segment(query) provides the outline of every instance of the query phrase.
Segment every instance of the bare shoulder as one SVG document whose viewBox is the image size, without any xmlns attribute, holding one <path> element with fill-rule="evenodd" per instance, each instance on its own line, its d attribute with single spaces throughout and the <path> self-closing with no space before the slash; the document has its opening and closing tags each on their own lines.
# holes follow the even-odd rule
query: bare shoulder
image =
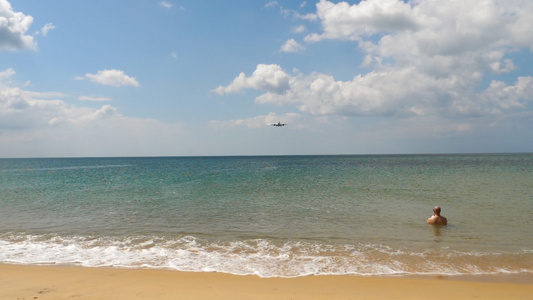
<svg viewBox="0 0 533 300">
<path fill-rule="evenodd" d="M 433 225 L 447 225 L 447 219 L 445 217 L 439 216 L 431 216 L 427 221 L 428 224 Z"/>
</svg>

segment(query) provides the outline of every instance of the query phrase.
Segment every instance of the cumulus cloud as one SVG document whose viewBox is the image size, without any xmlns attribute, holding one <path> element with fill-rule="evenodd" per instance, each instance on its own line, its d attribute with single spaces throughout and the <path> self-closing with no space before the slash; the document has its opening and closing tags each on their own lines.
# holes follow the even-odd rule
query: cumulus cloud
<svg viewBox="0 0 533 300">
<path fill-rule="evenodd" d="M 19 87 L 13 87 L 8 84 L 2 83 L 0 87 L 0 132 L 6 130 L 32 130 L 62 123 L 74 124 L 111 115 L 116 110 L 108 105 L 96 110 L 88 108 L 70 106 L 60 99 L 64 95 L 57 92 L 34 92 L 25 90 Z"/>
<path fill-rule="evenodd" d="M 306 48 L 293 39 L 288 39 L 285 44 L 281 46 L 280 52 L 286 52 L 291 53 L 300 52 L 304 50 Z"/>
<path fill-rule="evenodd" d="M 276 1 L 271 1 L 267 2 L 264 6 L 265 8 L 269 8 L 278 6 L 280 4 Z"/>
<path fill-rule="evenodd" d="M 122 117 L 122 115 L 118 114 L 116 108 L 110 105 L 103 105 L 101 108 L 84 115 L 78 119 L 80 120 L 78 121 L 92 121 L 102 119 L 111 118 L 115 116 Z"/>
<path fill-rule="evenodd" d="M 97 108 L 70 105 L 61 98 L 66 96 L 58 92 L 41 92 L 29 91 L 13 85 L 8 79 L 16 73 L 11 68 L 0 72 L 0 145 L 0 156 L 69 156 L 74 154 L 79 156 L 110 155 L 153 155 L 154 144 L 168 155 L 175 154 L 180 139 L 185 133 L 184 126 L 176 123 L 164 123 L 151 119 L 130 118 L 119 113 L 117 108 L 107 104 Z M 97 97 L 89 97 L 94 101 Z"/>
<path fill-rule="evenodd" d="M 398 0 L 369 0 L 351 5 L 345 2 L 335 3 L 323 0 L 317 4 L 317 14 L 323 29 L 323 33 L 311 33 L 304 38 L 308 42 L 318 42 L 325 39 L 350 40 L 358 43 L 361 50 L 367 53 L 365 65 L 378 64 L 385 59 L 394 59 L 397 64 L 413 64 L 420 65 L 421 69 L 428 64 L 446 64 L 451 70 L 461 66 L 465 69 L 480 71 L 491 70 L 497 73 L 509 72 L 515 69 L 513 61 L 504 56 L 522 47 L 528 47 L 533 51 L 533 36 L 527 33 L 533 24 L 533 1 L 508 1 L 504 2 L 467 0 L 463 1 L 410 1 L 406 2 Z"/>
<path fill-rule="evenodd" d="M 41 99 L 33 97 L 40 95 L 33 93 L 29 93 L 17 87 L 1 87 L 0 92 L 0 132 L 7 130 L 20 130 L 40 128 L 49 124 L 53 120 L 58 118 L 65 113 L 67 106 L 63 101 L 55 99 Z"/>
<path fill-rule="evenodd" d="M 351 5 L 346 2 L 342 2 L 335 4 L 329 1 L 321 0 L 317 5 L 317 15 L 324 29 L 324 33 L 308 35 L 306 39 L 311 42 L 315 42 L 324 39 L 338 39 L 359 40 L 364 36 L 372 35 L 379 32 L 413 30 L 420 26 L 412 16 L 412 9 L 410 4 L 403 1 L 395 0 L 374 0 L 362 1 L 358 4 Z"/>
<path fill-rule="evenodd" d="M 0 50 L 8 50 L 13 51 L 27 49 L 36 49 L 36 44 L 34 41 L 32 36 L 26 34 L 26 33 L 33 22 L 33 18 L 29 15 L 25 15 L 21 12 L 14 12 L 10 4 L 7 0 L 0 0 Z"/>
<path fill-rule="evenodd" d="M 91 74 L 87 73 L 84 77 L 76 77 L 76 79 L 80 80 L 85 78 L 91 80 L 91 81 L 99 84 L 117 87 L 124 86 L 130 86 L 139 87 L 140 85 L 136 79 L 125 74 L 123 71 L 114 69 L 110 70 L 102 70 L 95 74 Z"/>
<path fill-rule="evenodd" d="M 514 85 L 509 85 L 504 82 L 493 80 L 488 88 L 481 95 L 483 100 L 487 101 L 487 102 L 496 104 L 500 108 L 504 109 L 515 108 L 525 108 L 527 103 L 523 100 L 533 101 L 533 77 L 519 77 Z"/>
<path fill-rule="evenodd" d="M 175 5 L 166 1 L 162 1 L 158 3 L 160 4 L 159 5 L 167 9 L 170 9 Z"/>
<path fill-rule="evenodd" d="M 8 79 L 16 73 L 12 68 L 9 68 L 3 71 L 0 71 L 0 82 L 4 81 L 4 80 Z"/>
<path fill-rule="evenodd" d="M 281 67 L 277 65 L 273 65 L 259 64 L 251 76 L 247 77 L 245 73 L 240 73 L 238 77 L 234 79 L 230 85 L 226 86 L 220 86 L 215 89 L 214 92 L 220 95 L 237 92 L 239 92 L 245 89 L 253 89 L 266 91 L 278 94 L 284 93 L 289 87 L 289 75 L 283 71 Z"/>
<path fill-rule="evenodd" d="M 266 92 L 255 99 L 256 103 L 274 103 L 280 105 L 296 105 L 300 111 L 315 115 L 374 116 L 428 116 L 435 115 L 452 118 L 459 116 L 475 116 L 491 114 L 511 107 L 524 107 L 533 97 L 531 86 L 533 77 L 521 77 L 513 86 L 494 81 L 490 88 L 483 92 L 476 92 L 475 87 L 481 80 L 480 76 L 469 78 L 469 82 L 459 81 L 457 76 L 431 77 L 419 72 L 415 67 L 391 68 L 373 71 L 365 75 L 359 75 L 350 81 L 337 81 L 332 75 L 316 73 L 305 75 L 301 74 L 290 76 L 279 65 L 259 66 L 263 69 L 277 70 L 283 77 L 288 86 L 281 94 L 277 89 L 260 88 L 261 84 L 250 84 L 246 81 L 252 77 L 246 77 L 241 73 L 230 86 L 217 88 L 221 93 L 237 92 L 246 87 L 264 90 Z M 257 76 L 256 80 L 261 83 L 261 77 Z M 257 69 L 254 73 L 263 73 Z"/>
<path fill-rule="evenodd" d="M 44 25 L 38 33 L 42 34 L 43 36 L 47 36 L 48 32 L 56 28 L 52 23 L 48 23 Z"/>
<path fill-rule="evenodd" d="M 533 101 L 532 76 L 514 77 L 508 76 L 506 81 L 495 80 L 487 87 L 483 85 L 488 77 L 495 74 L 510 74 L 519 67 L 513 62 L 512 54 L 527 49 L 533 52 L 533 35 L 528 33 L 533 26 L 533 1 L 478 1 L 474 0 L 454 1 L 443 0 L 435 1 L 368 0 L 353 4 L 321 0 L 316 6 L 316 16 L 322 27 L 322 32 L 308 34 L 305 39 L 309 43 L 317 43 L 327 39 L 334 40 L 351 41 L 358 46 L 364 57 L 360 64 L 371 69 L 363 75 L 355 73 L 353 79 L 345 81 L 335 79 L 334 75 L 319 73 L 289 75 L 280 65 L 259 65 L 249 78 L 243 73 L 236 77 L 230 85 L 218 87 L 215 91 L 221 95 L 241 91 L 247 88 L 264 91 L 254 100 L 259 103 L 295 106 L 299 111 L 317 116 L 337 115 L 344 116 L 385 116 L 398 118 L 423 120 L 492 117 L 527 109 L 529 101 Z M 266 85 L 267 79 L 274 70 L 284 85 Z M 461 122 L 459 127 L 449 126 L 444 127 L 469 130 L 474 127 Z M 284 46 L 287 50 L 294 49 L 288 41 Z"/>
<path fill-rule="evenodd" d="M 299 25 L 294 27 L 291 29 L 291 32 L 296 33 L 301 33 L 306 31 L 306 27 L 303 25 Z"/>
</svg>

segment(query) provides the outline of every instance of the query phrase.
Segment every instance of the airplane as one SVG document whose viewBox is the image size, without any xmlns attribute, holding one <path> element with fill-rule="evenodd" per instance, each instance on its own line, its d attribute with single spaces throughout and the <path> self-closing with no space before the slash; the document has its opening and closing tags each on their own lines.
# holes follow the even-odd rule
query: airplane
<svg viewBox="0 0 533 300">
<path fill-rule="evenodd" d="M 270 125 L 277 127 L 281 127 L 287 125 L 287 124 L 279 122 L 276 124 L 277 123 L 271 124 Z"/>
</svg>

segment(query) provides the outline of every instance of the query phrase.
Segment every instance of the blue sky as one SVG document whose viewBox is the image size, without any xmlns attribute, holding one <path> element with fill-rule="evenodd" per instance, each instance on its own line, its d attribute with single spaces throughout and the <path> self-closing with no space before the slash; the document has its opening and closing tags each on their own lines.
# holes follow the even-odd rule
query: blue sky
<svg viewBox="0 0 533 300">
<path fill-rule="evenodd" d="M 533 152 L 533 36 L 533 2 L 514 0 L 498 1 L 400 0 L 334 1 L 154 1 L 62 1 L 0 0 L 0 157 L 213 155 L 356 154 L 511 152 Z M 268 125 L 279 121 L 289 125 L 279 128 Z"/>
</svg>

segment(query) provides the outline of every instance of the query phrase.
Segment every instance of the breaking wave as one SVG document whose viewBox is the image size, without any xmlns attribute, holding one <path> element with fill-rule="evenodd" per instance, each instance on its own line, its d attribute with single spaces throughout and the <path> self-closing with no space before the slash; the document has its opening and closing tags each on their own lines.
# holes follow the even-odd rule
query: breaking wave
<svg viewBox="0 0 533 300">
<path fill-rule="evenodd" d="M 257 275 L 261 277 L 295 277 L 311 275 L 378 275 L 437 274 L 448 275 L 514 273 L 533 273 L 533 252 L 526 250 L 515 253 L 495 253 L 463 252 L 455 250 L 447 250 L 415 252 L 409 250 L 374 244 L 328 244 L 305 241 L 285 241 L 281 242 L 264 239 L 258 239 L 239 241 L 210 241 L 191 236 L 182 236 L 172 238 L 147 236 L 123 237 L 62 236 L 49 234 L 43 235 L 32 235 L 7 233 L 0 236 L 0 263 L 21 264 L 71 264 L 89 267 L 114 267 L 168 269 L 196 272 L 220 272 L 241 275 Z"/>
</svg>

